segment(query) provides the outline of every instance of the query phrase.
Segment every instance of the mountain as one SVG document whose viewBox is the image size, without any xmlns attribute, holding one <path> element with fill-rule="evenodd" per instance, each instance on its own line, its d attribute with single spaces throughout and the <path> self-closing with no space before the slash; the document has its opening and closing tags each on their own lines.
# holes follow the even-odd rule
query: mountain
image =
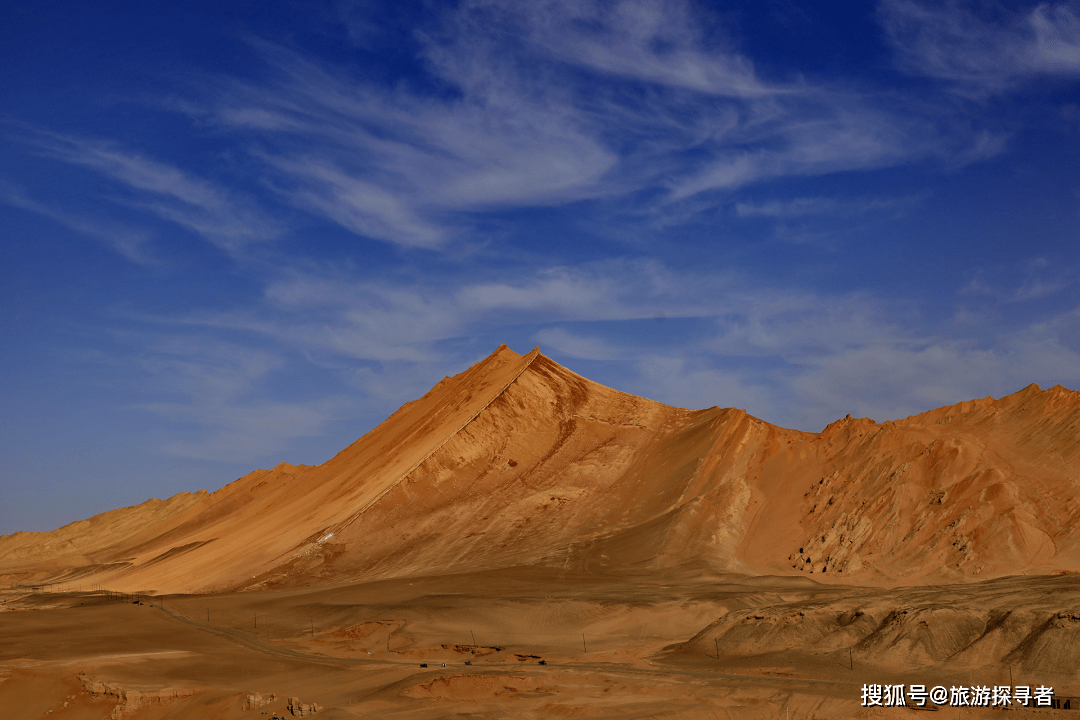
<svg viewBox="0 0 1080 720">
<path fill-rule="evenodd" d="M 445 379 L 324 464 L 258 470 L 212 493 L 195 492 L 111 511 L 48 533 L 18 533 L 0 538 L 0 583 L 94 585 L 122 591 L 199 592 L 305 585 L 534 565 L 578 571 L 688 567 L 705 572 L 808 576 L 819 582 L 882 585 L 980 580 L 1015 574 L 1080 572 L 1080 394 L 1058 386 L 1044 391 L 1033 385 L 1001 399 L 977 399 L 884 424 L 848 416 L 815 433 L 779 428 L 733 408 L 686 411 L 620 392 L 587 380 L 534 351 L 522 356 L 503 346 L 467 371 Z"/>
</svg>

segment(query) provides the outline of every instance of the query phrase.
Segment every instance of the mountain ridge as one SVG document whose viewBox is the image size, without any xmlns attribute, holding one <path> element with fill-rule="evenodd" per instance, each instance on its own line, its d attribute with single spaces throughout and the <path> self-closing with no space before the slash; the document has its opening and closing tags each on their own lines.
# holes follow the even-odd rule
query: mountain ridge
<svg viewBox="0 0 1080 720">
<path fill-rule="evenodd" d="M 589 571 L 621 567 L 655 568 L 697 564 L 722 573 L 811 575 L 816 582 L 908 583 L 985 579 L 1009 574 L 1080 570 L 1078 485 L 1080 393 L 1058 386 L 1044 391 L 1033 385 L 1005 397 L 970 400 L 882 424 L 846 416 L 816 433 L 780 428 L 735 408 L 678 409 L 593 383 L 534 350 L 521 356 L 504 346 L 460 374 L 446 378 L 323 464 L 257 470 L 212 493 L 197 491 L 103 513 L 48 533 L 18 533 L 0 538 L 0 582 L 98 585 L 125 591 L 196 592 L 300 585 L 532 564 Z"/>
</svg>

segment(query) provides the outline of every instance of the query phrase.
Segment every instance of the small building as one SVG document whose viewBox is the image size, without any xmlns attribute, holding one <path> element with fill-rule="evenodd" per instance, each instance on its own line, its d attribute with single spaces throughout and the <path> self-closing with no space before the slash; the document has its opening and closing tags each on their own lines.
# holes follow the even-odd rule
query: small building
<svg viewBox="0 0 1080 720">
<path fill-rule="evenodd" d="M 1076 696 L 1072 696 L 1054 695 L 1051 702 L 1051 707 L 1063 710 L 1080 710 L 1080 697 Z"/>
</svg>

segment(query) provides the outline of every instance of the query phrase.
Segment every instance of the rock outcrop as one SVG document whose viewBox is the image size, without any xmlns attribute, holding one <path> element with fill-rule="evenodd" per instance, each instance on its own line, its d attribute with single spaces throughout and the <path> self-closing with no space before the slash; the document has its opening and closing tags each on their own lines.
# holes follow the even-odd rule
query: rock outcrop
<svg viewBox="0 0 1080 720">
<path fill-rule="evenodd" d="M 258 693 L 249 693 L 246 698 L 243 707 L 244 712 L 256 709 L 275 702 L 277 698 L 275 694 L 264 696 Z"/>
<path fill-rule="evenodd" d="M 300 717 L 309 716 L 315 714 L 324 708 L 315 703 L 302 703 L 298 697 L 289 697 L 286 706 L 292 716 Z"/>
<path fill-rule="evenodd" d="M 117 704 L 113 709 L 110 715 L 111 720 L 126 720 L 149 706 L 167 705 L 180 699 L 196 694 L 196 690 L 185 688 L 168 688 L 153 690 L 130 690 L 117 685 L 95 680 L 85 675 L 77 676 L 84 689 L 92 695 L 116 700 Z"/>
</svg>

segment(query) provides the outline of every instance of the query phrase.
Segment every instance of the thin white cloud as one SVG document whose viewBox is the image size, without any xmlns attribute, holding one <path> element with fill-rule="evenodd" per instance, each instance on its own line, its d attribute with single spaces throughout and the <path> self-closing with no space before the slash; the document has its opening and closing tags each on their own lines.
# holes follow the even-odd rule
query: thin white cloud
<svg viewBox="0 0 1080 720">
<path fill-rule="evenodd" d="M 330 422 L 340 416 L 349 403 L 340 396 L 303 401 L 285 401 L 268 398 L 263 387 L 269 376 L 285 367 L 284 355 L 234 341 L 219 341 L 203 336 L 174 336 L 152 343 L 138 359 L 144 382 L 153 384 L 153 392 L 179 396 L 178 400 L 141 403 L 137 408 L 194 428 L 193 437 L 178 437 L 161 444 L 157 449 L 164 454 L 195 459 L 231 462 L 251 462 L 270 453 L 279 452 L 297 438 L 319 436 Z"/>
<path fill-rule="evenodd" d="M 841 172 L 865 170 L 908 163 L 935 155 L 941 151 L 938 140 L 918 125 L 924 121 L 876 110 L 855 99 L 822 92 L 812 103 L 800 100 L 759 126 L 749 124 L 714 148 L 716 154 L 698 170 L 671 183 L 671 200 L 680 200 L 708 191 L 730 191 L 744 186 L 782 177 L 805 177 Z"/>
<path fill-rule="evenodd" d="M 636 392 L 669 405 L 695 410 L 711 407 L 732 407 L 742 409 L 757 417 L 782 424 L 788 419 L 788 412 L 778 400 L 783 391 L 767 379 L 757 378 L 744 371 L 718 367 L 710 359 L 671 353 L 663 354 L 654 353 L 642 353 L 634 363 L 634 376 L 632 381 Z"/>
<path fill-rule="evenodd" d="M 997 397 L 1012 393 L 1034 382 L 1045 388 L 1057 384 L 1080 388 L 1080 311 L 1074 309 L 1042 322 L 980 340 L 959 322 L 950 331 L 926 335 L 894 322 L 869 330 L 861 338 L 856 330 L 846 326 L 846 313 L 835 308 L 849 304 L 849 299 L 807 295 L 800 319 L 769 319 L 774 331 L 762 337 L 749 334 L 741 347 L 727 334 L 719 342 L 688 342 L 670 348 L 665 355 L 643 348 L 622 388 L 676 406 L 695 409 L 712 405 L 739 407 L 772 423 L 814 432 L 848 413 L 879 421 L 898 419 L 948 404 L 989 395 Z M 810 333 L 822 333 L 821 343 L 808 340 L 800 325 L 810 323 Z M 763 355 L 758 363 L 732 362 L 725 358 Z"/>
<path fill-rule="evenodd" d="M 89 168 L 113 180 L 126 194 L 105 196 L 112 201 L 147 212 L 186 228 L 223 248 L 232 249 L 251 241 L 268 239 L 277 233 L 272 223 L 251 204 L 237 201 L 233 193 L 178 168 L 125 149 L 113 142 L 75 137 L 35 129 L 24 138 L 25 143 L 41 155 L 72 164 Z"/>
<path fill-rule="evenodd" d="M 837 206 L 837 200 L 829 198 L 811 198 L 801 197 L 782 201 L 778 200 L 762 202 L 739 202 L 735 204 L 735 212 L 739 217 L 791 218 L 832 212 Z"/>
<path fill-rule="evenodd" d="M 293 187 L 280 190 L 281 194 L 298 206 L 317 212 L 359 235 L 377 238 L 391 239 L 404 246 L 437 247 L 446 237 L 445 230 L 435 223 L 424 218 L 423 214 L 409 204 L 407 193 L 396 192 L 374 182 L 358 178 L 343 171 L 328 159 L 268 158 L 268 163 L 287 176 Z"/>
<path fill-rule="evenodd" d="M 1075 269 L 1071 263 L 1060 263 L 1052 264 L 1046 257 L 1037 257 L 1021 264 L 1012 264 L 1006 269 L 999 269 L 996 277 L 991 275 L 986 268 L 979 268 L 974 271 L 974 277 L 959 289 L 958 294 L 963 297 L 989 300 L 998 304 L 1009 304 L 1037 300 L 1057 293 L 1075 284 Z"/>
<path fill-rule="evenodd" d="M 101 221 L 84 216 L 69 209 L 41 202 L 30 197 L 24 190 L 0 179 L 0 202 L 40 215 L 82 234 L 96 238 L 104 242 L 115 251 L 130 261 L 140 265 L 151 265 L 155 263 L 147 249 L 147 244 L 153 236 L 148 231 L 109 221 Z"/>
<path fill-rule="evenodd" d="M 750 366 L 739 372 L 746 387 L 780 390 L 764 399 L 787 398 L 786 402 L 766 405 L 769 420 L 813 431 L 845 414 L 866 415 L 880 421 L 904 417 L 943 405 L 990 394 L 1001 396 L 1031 384 L 1080 386 L 1080 310 L 1066 311 L 1047 320 L 1010 331 L 995 332 L 972 318 L 959 317 L 953 326 L 931 333 L 914 329 L 912 312 L 893 307 L 887 310 L 880 302 L 864 296 L 787 295 L 778 300 L 763 296 L 748 304 L 748 310 L 717 320 L 717 335 L 701 344 L 700 349 L 718 356 L 774 358 L 776 368 L 765 372 Z M 906 323 L 889 319 L 906 316 Z"/>
<path fill-rule="evenodd" d="M 740 217 L 759 217 L 780 220 L 795 219 L 818 216 L 852 216 L 876 213 L 902 213 L 923 199 L 918 196 L 897 197 L 899 198 L 811 197 L 799 197 L 758 201 L 737 201 L 734 206 L 735 214 Z"/>
<path fill-rule="evenodd" d="M 900 329 L 884 317 L 884 308 L 868 296 L 857 294 L 830 297 L 819 293 L 772 292 L 744 292 L 734 297 L 731 312 L 715 320 L 716 334 L 704 345 L 710 350 L 721 355 L 737 357 L 760 357 L 777 355 L 793 363 L 820 353 L 836 352 L 898 338 Z M 907 343 L 919 342 L 917 337 L 908 337 Z M 902 309 L 894 306 L 890 309 L 896 313 Z"/>
<path fill-rule="evenodd" d="M 224 204 L 219 192 L 207 183 L 194 178 L 175 168 L 142 156 L 125 152 L 110 143 L 84 140 L 53 133 L 40 133 L 34 144 L 46 155 L 71 163 L 90 167 L 135 189 L 173 198 L 189 205 L 211 210 L 220 210 Z"/>
<path fill-rule="evenodd" d="M 868 416 L 878 421 L 901 418 L 940 406 L 987 395 L 1001 396 L 1018 390 L 1035 381 L 1045 388 L 1059 383 L 1074 387 L 1080 386 L 1080 347 L 1074 339 L 1080 329 L 1080 313 L 1073 311 L 1020 330 L 1001 334 L 987 347 L 969 340 L 935 338 L 932 342 L 919 346 L 904 341 L 879 343 L 828 354 L 813 361 L 811 369 L 793 382 L 791 387 L 807 402 L 802 414 L 808 424 L 816 418 L 818 425 L 846 413 Z"/>
<path fill-rule="evenodd" d="M 899 66 L 909 71 L 953 82 L 964 92 L 979 94 L 1006 91 L 1027 78 L 1039 75 L 1080 76 L 1080 7 L 1074 2 L 1038 5 L 1024 16 L 996 8 L 990 20 L 990 7 L 981 14 L 959 2 L 925 3 L 914 0 L 883 0 L 878 8 L 881 23 L 893 44 Z"/>
<path fill-rule="evenodd" d="M 251 41 L 271 69 L 267 80 L 206 80 L 201 99 L 170 100 L 169 107 L 236 133 L 262 170 L 255 181 L 288 204 L 323 217 L 356 234 L 409 247 L 436 248 L 469 235 L 479 212 L 605 199 L 660 222 L 698 218 L 737 189 L 774 179 L 868 170 L 931 158 L 959 164 L 979 161 L 1002 151 L 1005 135 L 987 128 L 951 127 L 934 119 L 941 109 L 809 81 L 775 82 L 760 77 L 749 57 L 724 35 L 725 16 L 682 0 L 598 2 L 470 0 L 436 15 L 427 32 L 417 34 L 426 83 L 407 81 L 395 86 L 269 42 Z M 278 228 L 251 202 L 198 175 L 114 143 L 36 131 L 31 141 L 40 153 L 106 175 L 128 192 L 112 199 L 177 224 L 230 250 L 278 234 Z M 980 66 L 976 48 L 956 44 L 969 29 L 982 39 L 1024 35 L 979 22 L 955 7 L 928 8 L 909 0 L 885 0 L 880 16 L 894 38 L 913 36 L 908 63 L 936 61 L 938 68 Z M 1042 58 L 1021 67 L 1071 73 L 1077 14 L 1070 4 L 1038 7 L 1025 21 L 1029 37 L 1017 52 Z"/>
<path fill-rule="evenodd" d="M 263 389 L 270 378 L 284 372 L 285 358 L 339 374 L 347 385 L 385 413 L 426 391 L 430 376 L 449 366 L 464 367 L 507 338 L 499 333 L 536 326 L 530 337 L 559 358 L 616 361 L 605 384 L 681 407 L 735 406 L 780 425 L 813 431 L 848 413 L 892 420 L 962 399 L 1010 393 L 1032 382 L 1080 387 L 1080 311 L 1074 309 L 1012 331 L 998 331 L 975 313 L 962 313 L 933 332 L 922 329 L 917 308 L 890 304 L 863 294 L 835 294 L 750 285 L 722 275 L 673 271 L 654 262 L 607 262 L 573 269 L 556 267 L 481 281 L 449 276 L 438 282 L 357 280 L 339 272 L 294 272 L 267 286 L 267 303 L 255 309 L 174 319 L 146 318 L 142 320 L 187 328 L 184 335 L 196 338 L 226 330 L 232 342 L 179 340 L 151 346 L 143 373 L 182 399 L 147 404 L 147 409 L 203 429 L 200 436 L 168 446 L 169 453 L 225 459 L 231 445 L 251 454 L 318 432 L 346 409 L 343 401 L 321 398 L 284 404 Z M 687 319 L 694 331 L 672 333 L 663 351 L 642 341 L 635 324 L 662 316 Z M 293 425 L 281 419 L 292 413 L 299 419 Z"/>
<path fill-rule="evenodd" d="M 628 309 L 618 296 L 615 277 L 582 269 L 568 268 L 550 268 L 537 273 L 532 277 L 510 281 L 470 284 L 455 293 L 462 307 L 486 314 L 503 313 L 532 317 L 555 316 L 564 320 L 612 317 L 625 313 Z"/>
<path fill-rule="evenodd" d="M 536 324 L 557 321 L 627 320 L 653 317 L 660 312 L 670 317 L 700 316 L 716 311 L 717 303 L 687 291 L 670 271 L 655 262 L 608 261 L 590 266 L 542 268 L 501 281 L 474 281 L 451 277 L 441 282 L 425 282 L 357 280 L 338 274 L 292 273 L 266 286 L 267 305 L 259 310 L 195 315 L 165 322 L 248 333 L 297 349 L 359 360 L 385 362 L 432 362 L 440 357 L 433 347 L 441 341 L 482 332 L 485 326 Z M 718 276 L 709 278 L 714 287 L 722 281 Z"/>
<path fill-rule="evenodd" d="M 481 27 L 496 27 L 501 32 L 522 38 L 539 52 L 578 67 L 623 78 L 714 95 L 734 97 L 757 97 L 795 92 L 797 88 L 769 84 L 758 79 L 749 59 L 729 48 L 718 47 L 717 32 L 706 38 L 701 17 L 690 4 L 681 0 L 663 0 L 659 2 L 627 0 L 611 3 L 552 0 L 529 3 L 508 2 L 504 0 L 474 0 L 465 4 L 456 22 L 472 37 Z"/>
<path fill-rule="evenodd" d="M 319 62 L 296 51 L 265 42 L 251 43 L 273 69 L 267 82 L 223 80 L 198 102 L 173 103 L 175 108 L 244 135 L 267 172 L 263 180 L 287 202 L 332 221 L 359 235 L 410 247 L 437 248 L 468 234 L 478 212 L 604 199 L 625 205 L 628 212 L 674 217 L 667 206 L 777 178 L 874 169 L 929 158 L 962 157 L 966 163 L 992 152 L 992 144 L 976 150 L 957 140 L 910 103 L 891 109 L 870 95 L 822 85 L 772 83 L 757 76 L 751 61 L 722 36 L 723 17 L 680 0 L 512 3 L 499 0 L 473 0 L 439 14 L 429 32 L 417 35 L 431 86 L 405 82 L 390 90 L 362 74 Z M 655 199 L 643 208 L 640 195 L 644 190 Z"/>
<path fill-rule="evenodd" d="M 179 422 L 193 424 L 198 428 L 195 439 L 172 439 L 160 444 L 157 449 L 165 455 L 201 460 L 242 463 L 256 462 L 258 458 L 284 452 L 296 438 L 317 437 L 324 433 L 329 423 L 342 414 L 342 403 L 329 399 L 303 403 L 278 402 L 261 400 L 245 404 L 229 403 L 208 403 L 195 405 L 178 403 L 153 403 L 139 406 L 143 409 Z"/>
<path fill-rule="evenodd" d="M 237 84 L 226 86 L 214 100 L 210 115 L 223 126 L 272 136 L 276 150 L 256 154 L 271 169 L 270 184 L 289 201 L 326 217 L 359 234 L 408 246 L 435 247 L 454 235 L 454 222 L 445 220 L 446 213 L 566 202 L 600 194 L 599 181 L 617 159 L 598 139 L 580 127 L 582 120 L 547 92 L 528 92 L 513 78 L 500 77 L 498 62 L 483 70 L 485 82 L 458 76 L 457 82 L 476 86 L 476 92 L 454 101 L 386 90 L 332 72 L 291 51 L 261 43 L 256 45 L 280 74 L 270 87 Z"/>
<path fill-rule="evenodd" d="M 590 360 L 612 360 L 621 358 L 622 353 L 601 337 L 589 336 L 569 331 L 561 327 L 553 327 L 543 329 L 535 334 L 534 338 L 543 352 Z"/>
</svg>

